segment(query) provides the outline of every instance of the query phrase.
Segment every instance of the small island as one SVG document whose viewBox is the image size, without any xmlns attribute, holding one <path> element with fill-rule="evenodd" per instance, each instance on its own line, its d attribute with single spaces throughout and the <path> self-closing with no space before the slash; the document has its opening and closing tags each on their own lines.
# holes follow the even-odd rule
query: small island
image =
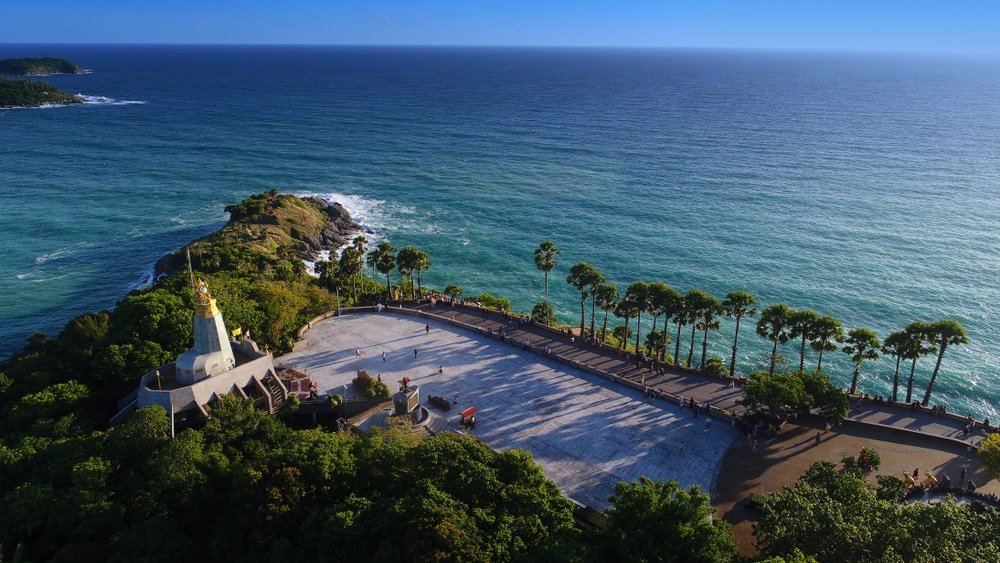
<svg viewBox="0 0 1000 563">
<path fill-rule="evenodd" d="M 82 103 L 83 99 L 78 96 L 65 92 L 43 82 L 27 80 L 12 80 L 0 78 L 0 108 L 27 107 L 37 107 L 47 105 Z"/>
<path fill-rule="evenodd" d="M 35 76 L 57 74 L 84 74 L 86 70 L 65 59 L 49 57 L 39 57 L 37 58 L 13 58 L 0 60 L 0 75 L 17 76 Z"/>
</svg>

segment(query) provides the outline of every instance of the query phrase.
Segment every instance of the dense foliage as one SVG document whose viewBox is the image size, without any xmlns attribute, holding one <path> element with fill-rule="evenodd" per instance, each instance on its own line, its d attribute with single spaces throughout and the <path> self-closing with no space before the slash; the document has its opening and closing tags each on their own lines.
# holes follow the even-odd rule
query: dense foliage
<svg viewBox="0 0 1000 563">
<path fill-rule="evenodd" d="M 797 549 L 821 562 L 866 561 L 1000 561 L 1000 515 L 995 511 L 976 512 L 949 499 L 935 503 L 899 504 L 898 499 L 900 483 L 898 479 L 879 479 L 880 487 L 874 487 L 863 476 L 863 464 L 856 459 L 843 471 L 839 471 L 831 463 L 817 462 L 792 486 L 768 495 L 762 509 L 762 516 L 754 525 L 757 546 L 764 555 L 783 555 Z"/>
<path fill-rule="evenodd" d="M 815 407 L 823 418 L 832 424 L 838 424 L 846 419 L 848 411 L 848 399 L 841 391 L 835 388 L 826 375 L 819 371 L 807 372 L 770 373 L 761 371 L 752 373 L 748 380 L 741 403 L 753 410 L 765 410 L 773 415 L 788 414 L 805 414 Z"/>
<path fill-rule="evenodd" d="M 48 104 L 59 104 L 80 103 L 81 101 L 78 97 L 60 90 L 51 85 L 39 81 L 23 80 L 12 80 L 0 78 L 0 108 L 17 107 L 33 107 Z"/>
<path fill-rule="evenodd" d="M 84 72 L 81 68 L 66 59 L 49 57 L 40 57 L 38 58 L 11 58 L 0 60 L 0 75 L 23 76 L 46 74 L 72 74 Z"/>
</svg>

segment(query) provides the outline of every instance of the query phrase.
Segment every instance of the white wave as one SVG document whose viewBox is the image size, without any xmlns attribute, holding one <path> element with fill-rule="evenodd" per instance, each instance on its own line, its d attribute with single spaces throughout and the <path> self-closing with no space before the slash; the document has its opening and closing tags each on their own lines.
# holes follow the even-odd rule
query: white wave
<svg viewBox="0 0 1000 563">
<path fill-rule="evenodd" d="M 39 256 L 35 258 L 35 263 L 40 265 L 52 260 L 60 258 L 68 254 L 70 249 L 68 248 L 62 248 L 48 253 Z"/>
<path fill-rule="evenodd" d="M 318 274 L 315 270 L 315 266 L 318 261 L 326 261 L 330 260 L 331 254 L 331 250 L 322 250 L 318 259 L 314 261 L 307 260 L 303 260 L 308 274 L 314 277 L 318 277 Z"/>
<path fill-rule="evenodd" d="M 103 96 L 94 96 L 82 94 L 77 94 L 75 95 L 82 99 L 84 104 L 95 105 L 110 105 L 115 106 L 144 104 L 148 103 L 146 101 L 132 100 L 119 100 Z"/>
<path fill-rule="evenodd" d="M 35 274 L 31 273 L 24 273 L 26 274 L 21 274 L 15 275 L 16 279 L 21 280 L 33 278 Z"/>
<path fill-rule="evenodd" d="M 365 198 L 363 196 L 333 192 L 302 192 L 294 194 L 300 197 L 315 197 L 331 203 L 339 203 L 348 211 L 353 219 L 362 227 L 367 239 L 380 238 L 387 223 L 384 211 L 384 201 Z"/>
<path fill-rule="evenodd" d="M 154 264 L 149 264 L 144 269 L 139 279 L 127 285 L 129 292 L 147 287 L 155 281 L 154 278 L 155 271 Z"/>
<path fill-rule="evenodd" d="M 29 279 L 33 283 L 43 283 L 60 279 L 65 278 L 71 275 L 70 272 L 62 275 L 46 278 L 39 278 Z"/>
</svg>

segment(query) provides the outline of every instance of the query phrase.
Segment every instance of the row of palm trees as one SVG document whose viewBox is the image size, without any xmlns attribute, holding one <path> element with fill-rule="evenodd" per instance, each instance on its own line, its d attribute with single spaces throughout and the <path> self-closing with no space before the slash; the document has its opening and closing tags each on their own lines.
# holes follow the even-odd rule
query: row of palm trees
<svg viewBox="0 0 1000 563">
<path fill-rule="evenodd" d="M 622 296 L 615 284 L 607 280 L 601 272 L 587 262 L 579 262 L 571 267 L 565 281 L 577 290 L 580 296 L 580 335 L 586 334 L 586 303 L 591 302 L 590 334 L 595 336 L 596 308 L 605 312 L 599 340 L 605 342 L 609 313 L 625 321 L 624 337 L 631 333 L 630 322 L 635 319 L 635 351 L 640 352 L 642 314 L 649 314 L 653 320 L 645 349 L 653 357 L 664 361 L 670 339 L 667 329 L 668 322 L 676 325 L 674 363 L 679 366 L 682 329 L 690 325 L 690 338 L 685 365 L 692 368 L 697 332 L 702 331 L 700 369 L 705 370 L 709 331 L 720 329 L 722 316 L 732 317 L 736 322 L 729 371 L 735 373 L 741 321 L 757 314 L 755 297 L 743 289 L 729 292 L 722 301 L 700 289 L 694 288 L 683 294 L 661 281 L 647 282 L 638 280 L 630 284 Z M 888 335 L 883 344 L 872 329 L 863 326 L 846 331 L 837 318 L 808 309 L 796 310 L 781 302 L 764 307 L 756 324 L 756 334 L 772 342 L 769 373 L 775 373 L 779 345 L 797 338 L 800 358 L 799 371 L 804 371 L 807 346 L 818 353 L 816 371 L 821 370 L 824 352 L 840 350 L 851 357 L 855 365 L 849 393 L 855 394 L 863 362 L 878 360 L 881 353 L 896 359 L 892 397 L 894 403 L 898 398 L 900 361 L 906 359 L 911 361 L 905 402 L 911 403 L 914 371 L 918 358 L 937 351 L 937 359 L 922 402 L 927 406 L 947 347 L 968 343 L 967 331 L 957 320 L 945 319 L 930 323 L 916 322 Z M 548 274 L 555 268 L 560 251 L 551 240 L 546 240 L 535 251 L 535 264 L 545 275 L 545 300 L 548 301 Z M 665 320 L 662 331 L 656 331 L 660 316 Z"/>
<path fill-rule="evenodd" d="M 343 249 L 339 260 L 317 262 L 315 269 L 322 285 L 337 292 L 338 302 L 340 289 L 348 280 L 352 282 L 354 302 L 358 299 L 358 282 L 365 264 L 372 268 L 372 278 L 376 271 L 386 276 L 387 299 L 391 288 L 391 273 L 396 268 L 401 276 L 409 278 L 411 299 L 415 294 L 422 294 L 422 285 L 423 273 L 431 268 L 432 264 L 428 253 L 413 246 L 408 246 L 398 249 L 387 240 L 383 241 L 366 253 L 368 242 L 364 236 L 357 236 L 351 245 Z M 416 283 L 413 282 L 416 274 Z"/>
</svg>

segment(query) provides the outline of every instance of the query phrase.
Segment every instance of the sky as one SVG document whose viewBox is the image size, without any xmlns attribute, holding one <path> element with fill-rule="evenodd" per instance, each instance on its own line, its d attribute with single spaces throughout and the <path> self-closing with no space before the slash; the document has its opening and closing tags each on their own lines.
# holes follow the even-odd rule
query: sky
<svg viewBox="0 0 1000 563">
<path fill-rule="evenodd" d="M 0 43 L 168 43 L 297 44 L 607 46 L 957 52 L 1000 54 L 1000 1 L 990 0 L 539 0 L 7 0 L 0 0 Z"/>
</svg>

